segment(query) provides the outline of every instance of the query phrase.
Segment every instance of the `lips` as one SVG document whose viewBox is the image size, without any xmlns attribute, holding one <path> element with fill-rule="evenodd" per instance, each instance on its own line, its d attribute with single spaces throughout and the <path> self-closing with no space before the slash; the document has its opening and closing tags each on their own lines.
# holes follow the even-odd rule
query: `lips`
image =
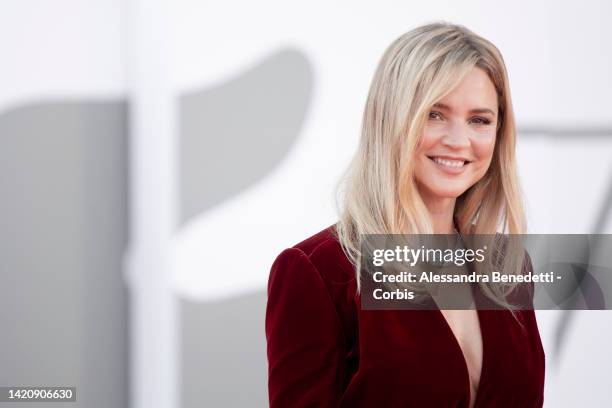
<svg viewBox="0 0 612 408">
<path fill-rule="evenodd" d="M 454 173 L 463 169 L 472 162 L 467 159 L 462 157 L 438 156 L 429 156 L 427 157 L 436 164 L 442 169 L 447 170 Z"/>
</svg>

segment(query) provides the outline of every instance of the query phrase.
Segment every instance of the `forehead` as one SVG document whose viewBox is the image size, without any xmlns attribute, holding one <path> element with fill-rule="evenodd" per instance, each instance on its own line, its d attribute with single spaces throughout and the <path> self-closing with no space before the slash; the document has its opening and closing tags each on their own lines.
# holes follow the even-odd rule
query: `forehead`
<svg viewBox="0 0 612 408">
<path fill-rule="evenodd" d="M 480 68 L 476 67 L 469 71 L 465 76 L 460 83 L 438 102 L 443 104 L 454 110 L 468 110 L 476 108 L 488 108 L 492 110 L 496 110 L 498 104 L 497 97 L 497 93 L 494 85 L 486 72 Z"/>
</svg>

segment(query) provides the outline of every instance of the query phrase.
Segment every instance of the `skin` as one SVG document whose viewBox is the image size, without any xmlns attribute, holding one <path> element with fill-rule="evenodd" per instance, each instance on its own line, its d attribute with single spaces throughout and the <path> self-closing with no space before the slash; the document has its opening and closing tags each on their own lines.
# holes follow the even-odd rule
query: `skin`
<svg viewBox="0 0 612 408">
<path fill-rule="evenodd" d="M 453 217 L 456 199 L 485 175 L 492 160 L 496 138 L 498 115 L 498 101 L 495 87 L 485 72 L 479 68 L 475 68 L 463 79 L 460 84 L 431 108 L 416 155 L 415 178 L 421 195 L 432 217 L 435 234 L 454 234 Z M 474 405 L 482 371 L 483 343 L 477 309 L 471 310 L 440 310 L 462 351 L 469 374 L 471 390 L 470 406 Z M 436 157 L 445 159 L 461 159 L 460 162 L 469 162 L 461 167 L 454 167 L 434 162 Z M 470 286 L 452 289 L 458 291 L 456 295 L 472 298 Z"/>
<path fill-rule="evenodd" d="M 453 216 L 456 199 L 484 176 L 492 160 L 495 143 L 498 114 L 497 94 L 494 86 L 486 73 L 481 68 L 475 68 L 466 75 L 460 84 L 431 108 L 428 119 L 423 130 L 422 138 L 416 154 L 415 179 L 421 195 L 432 216 L 434 227 L 434 233 L 453 233 Z M 461 159 L 469 162 L 461 168 L 451 168 L 433 161 L 435 157 L 447 159 Z"/>
</svg>

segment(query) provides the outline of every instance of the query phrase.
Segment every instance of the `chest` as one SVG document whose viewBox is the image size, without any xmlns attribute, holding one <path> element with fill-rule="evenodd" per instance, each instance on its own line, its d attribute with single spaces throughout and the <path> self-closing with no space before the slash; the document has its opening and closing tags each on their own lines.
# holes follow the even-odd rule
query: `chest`
<svg viewBox="0 0 612 408">
<path fill-rule="evenodd" d="M 482 370 L 483 354 L 483 342 L 478 313 L 476 310 L 440 310 L 441 313 L 446 322 L 450 331 L 449 336 L 449 340 L 452 344 L 453 336 L 458 348 L 458 352 L 465 361 L 465 365 L 468 373 L 472 400 L 470 405 L 472 405 L 478 389 Z"/>
</svg>

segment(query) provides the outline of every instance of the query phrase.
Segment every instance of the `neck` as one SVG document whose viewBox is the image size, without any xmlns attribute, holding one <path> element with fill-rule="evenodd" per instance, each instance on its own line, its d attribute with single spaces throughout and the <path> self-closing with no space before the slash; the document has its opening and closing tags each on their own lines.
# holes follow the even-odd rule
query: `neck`
<svg viewBox="0 0 612 408">
<path fill-rule="evenodd" d="M 434 234 L 455 234 L 454 221 L 454 213 L 456 198 L 436 197 L 426 194 L 421 194 L 424 202 L 430 214 L 433 225 Z"/>
</svg>

